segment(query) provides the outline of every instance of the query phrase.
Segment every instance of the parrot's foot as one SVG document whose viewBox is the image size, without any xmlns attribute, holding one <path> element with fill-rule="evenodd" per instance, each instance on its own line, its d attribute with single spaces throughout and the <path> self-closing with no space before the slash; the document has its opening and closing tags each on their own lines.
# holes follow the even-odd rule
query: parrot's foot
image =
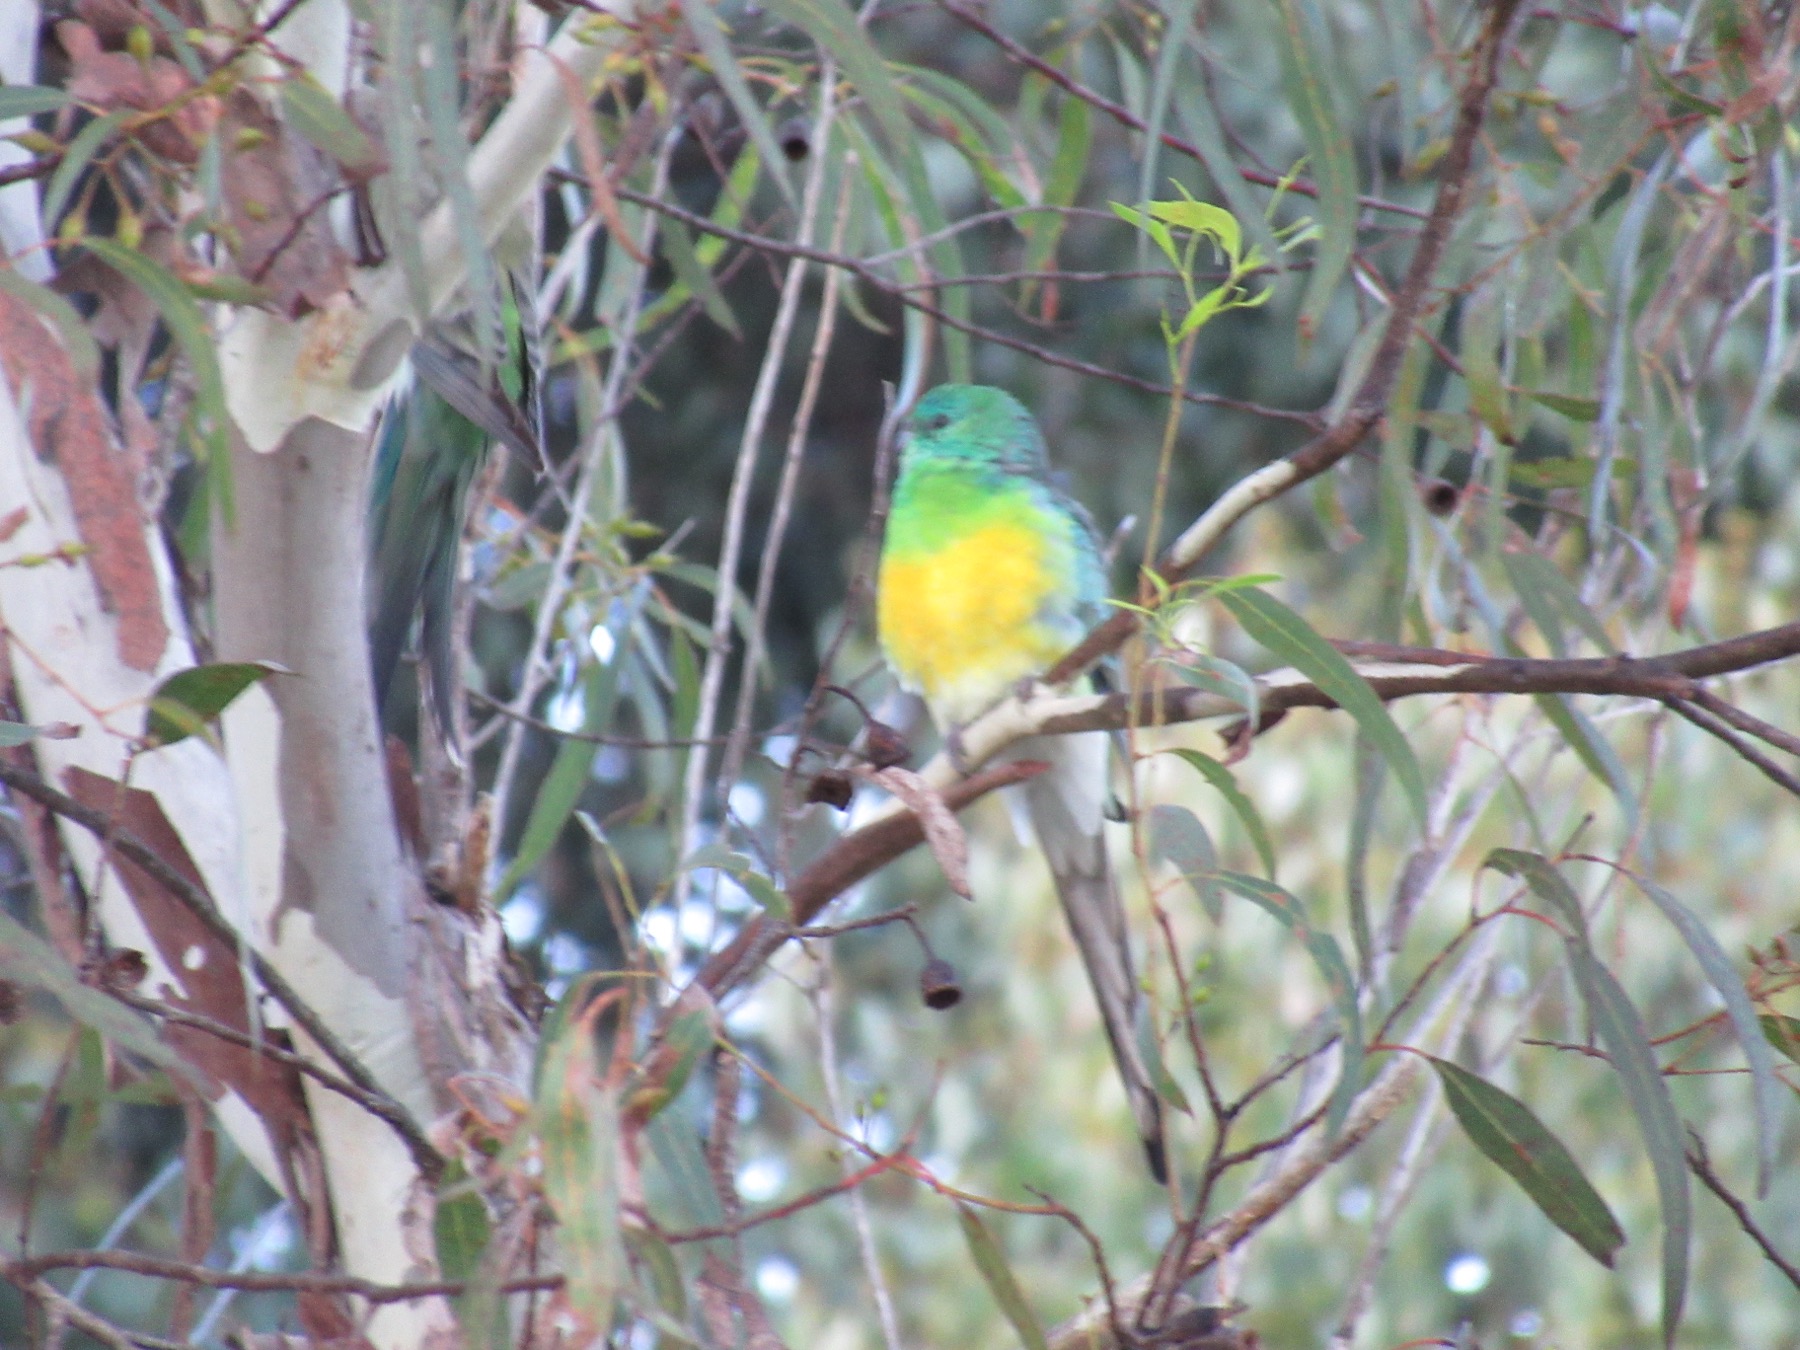
<svg viewBox="0 0 1800 1350">
<path fill-rule="evenodd" d="M 1021 704 L 1030 702 L 1033 698 L 1049 692 L 1051 687 L 1045 684 L 1036 677 L 1027 675 L 1021 678 L 1014 684 L 1013 695 Z"/>
<path fill-rule="evenodd" d="M 944 738 L 944 751 L 959 776 L 967 777 L 972 771 L 972 765 L 967 754 L 963 738 L 963 725 L 951 725 L 946 731 Z"/>
</svg>

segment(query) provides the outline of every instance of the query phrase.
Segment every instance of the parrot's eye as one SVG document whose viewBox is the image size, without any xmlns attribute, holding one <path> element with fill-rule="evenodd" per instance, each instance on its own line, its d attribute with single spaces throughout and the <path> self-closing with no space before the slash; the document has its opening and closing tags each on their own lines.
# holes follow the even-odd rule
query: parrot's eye
<svg viewBox="0 0 1800 1350">
<path fill-rule="evenodd" d="M 923 430 L 929 432 L 941 431 L 949 426 L 952 419 L 947 413 L 939 413 L 925 419 L 921 426 Z"/>
</svg>

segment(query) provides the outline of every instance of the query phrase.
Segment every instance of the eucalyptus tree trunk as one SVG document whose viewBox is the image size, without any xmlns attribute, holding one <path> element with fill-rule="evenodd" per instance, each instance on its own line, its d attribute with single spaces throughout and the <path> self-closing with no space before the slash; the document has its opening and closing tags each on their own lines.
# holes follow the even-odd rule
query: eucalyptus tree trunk
<svg viewBox="0 0 1800 1350">
<path fill-rule="evenodd" d="M 294 1206 L 316 1265 L 392 1285 L 435 1276 L 431 1226 L 439 1157 L 425 1140 L 431 1124 L 455 1106 L 454 1075 L 479 1069 L 524 1087 L 534 1035 L 498 978 L 502 939 L 491 909 L 468 913 L 431 902 L 396 823 L 371 685 L 363 619 L 364 521 L 372 421 L 421 321 L 414 299 L 444 305 L 470 263 L 444 206 L 419 225 L 424 284 L 409 286 L 395 264 L 360 270 L 333 231 L 329 212 L 304 210 L 330 183 L 326 157 L 283 123 L 284 104 L 245 80 L 220 100 L 229 205 L 243 223 L 248 255 L 266 245 L 265 307 L 217 305 L 207 316 L 224 390 L 223 463 L 213 463 L 212 590 L 217 661 L 273 663 L 281 669 L 226 708 L 218 736 L 146 749 L 144 711 L 162 680 L 196 664 L 196 649 L 146 478 L 143 428 L 102 399 L 92 352 L 58 326 L 55 305 L 0 293 L 0 511 L 10 556 L 54 560 L 0 569 L 0 613 L 13 698 L 24 720 L 56 731 L 32 742 L 38 775 L 174 863 L 198 896 L 124 859 L 107 836 L 63 818 L 59 834 L 88 906 L 68 902 L 53 925 L 72 962 L 126 948 L 143 954 L 147 988 L 246 1037 L 286 1033 L 315 1076 L 201 1034 L 168 1035 L 217 1124 Z M 567 78 L 585 84 L 624 34 L 616 25 L 593 40 L 524 44 L 512 98 L 470 157 L 469 183 L 488 242 L 520 211 L 565 139 L 576 107 Z M 448 1342 L 456 1327 L 442 1299 L 398 1300 L 367 1313 L 349 1301 L 301 1299 L 307 1330 L 324 1340 L 364 1334 L 381 1347 Z M 341 106 L 352 79 L 351 5 L 309 0 L 273 37 Z M 8 189 L 7 251 L 24 256 L 37 181 Z M 270 994 L 273 979 L 300 998 L 310 1018 Z M 224 926 L 195 918 L 209 901 Z"/>
</svg>

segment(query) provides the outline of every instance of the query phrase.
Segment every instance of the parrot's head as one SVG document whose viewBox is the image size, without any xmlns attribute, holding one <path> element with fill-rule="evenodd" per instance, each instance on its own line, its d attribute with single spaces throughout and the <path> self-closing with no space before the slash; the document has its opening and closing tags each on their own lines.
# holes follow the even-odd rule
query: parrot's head
<svg viewBox="0 0 1800 1350">
<path fill-rule="evenodd" d="M 945 384 L 934 387 L 920 398 L 907 421 L 903 455 L 904 463 L 960 461 L 1017 472 L 1044 473 L 1047 463 L 1045 443 L 1036 422 L 1028 410 L 1008 392 L 991 386 Z"/>
</svg>

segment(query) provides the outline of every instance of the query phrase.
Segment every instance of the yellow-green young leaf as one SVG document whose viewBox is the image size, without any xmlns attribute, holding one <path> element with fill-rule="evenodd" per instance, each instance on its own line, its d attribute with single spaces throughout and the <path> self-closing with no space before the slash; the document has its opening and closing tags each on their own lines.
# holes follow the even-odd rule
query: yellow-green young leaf
<svg viewBox="0 0 1800 1350">
<path fill-rule="evenodd" d="M 434 1240 L 440 1273 L 446 1281 L 466 1282 L 474 1277 L 489 1238 L 491 1227 L 486 1209 L 461 1159 L 452 1159 L 439 1185 L 434 1223 Z"/>
<path fill-rule="evenodd" d="M 1279 658 L 1288 661 L 1356 720 L 1373 745 L 1384 755 L 1404 791 L 1422 829 L 1427 819 L 1424 779 L 1412 749 L 1367 681 L 1293 610 L 1254 586 L 1217 590 L 1217 599 L 1229 609 L 1250 636 Z"/>
<path fill-rule="evenodd" d="M 1270 835 L 1253 802 L 1243 793 L 1229 769 L 1223 764 L 1199 751 L 1177 747 L 1173 753 L 1200 773 L 1225 800 L 1246 830 L 1268 877 L 1273 880 L 1276 869 L 1276 857 Z"/>
<path fill-rule="evenodd" d="M 684 222 L 666 218 L 662 223 L 659 234 L 663 253 L 675 274 L 678 283 L 699 300 L 707 315 L 720 327 L 741 341 L 742 333 L 734 314 L 708 267 L 700 260 Z"/>
<path fill-rule="evenodd" d="M 148 705 L 144 738 L 151 747 L 170 746 L 192 735 L 206 732 L 228 705 L 252 685 L 279 674 L 292 674 L 287 668 L 271 661 L 206 664 L 176 672 L 159 684 Z"/>
<path fill-rule="evenodd" d="M 1182 264 L 1181 255 L 1174 242 L 1172 234 L 1166 225 L 1143 212 L 1113 200 L 1108 205 L 1115 215 L 1138 228 L 1152 239 L 1169 260 L 1171 265 L 1179 269 Z"/>
<path fill-rule="evenodd" d="M 1526 395 L 1535 402 L 1571 420 L 1586 423 L 1596 422 L 1600 414 L 1600 402 L 1596 399 L 1538 390 L 1526 390 Z"/>
<path fill-rule="evenodd" d="M 1545 1215 L 1600 1263 L 1611 1268 L 1614 1255 L 1626 1239 L 1610 1210 L 1563 1145 L 1522 1102 L 1457 1065 L 1435 1057 L 1428 1057 L 1445 1091 L 1447 1102 L 1465 1133 L 1481 1152 L 1513 1177 Z"/>
<path fill-rule="evenodd" d="M 1272 262 L 1277 271 L 1284 267 L 1282 248 L 1264 214 L 1263 204 L 1252 192 L 1235 162 L 1212 101 L 1201 80 L 1178 80 L 1174 90 L 1175 104 L 1188 137 L 1240 228 L 1247 227 L 1254 241 L 1251 251 L 1263 263 Z M 1165 42 L 1175 40 L 1176 27 L 1173 22 Z"/>
<path fill-rule="evenodd" d="M 617 1176 L 619 1111 L 615 1093 L 601 1083 L 590 1019 L 572 1007 L 543 1051 L 534 1113 L 541 1156 L 544 1197 L 557 1217 L 568 1301 L 601 1341 L 609 1335 L 625 1266 Z"/>
<path fill-rule="evenodd" d="M 307 141 L 333 159 L 354 177 L 365 177 L 378 171 L 382 164 L 381 153 L 372 138 L 327 89 L 308 73 L 299 72 L 280 82 L 279 89 L 284 121 Z"/>
<path fill-rule="evenodd" d="M 1230 264 L 1235 267 L 1241 259 L 1242 246 L 1240 224 L 1230 212 L 1209 203 L 1189 198 L 1184 200 L 1153 201 L 1149 205 L 1149 214 L 1169 225 L 1204 235 L 1213 240 Z"/>
<path fill-rule="evenodd" d="M 956 1207 L 959 1221 L 967 1244 L 978 1271 L 987 1284 L 1002 1312 L 1027 1350 L 1048 1350 L 1042 1327 L 1026 1300 L 998 1242 L 971 1207 L 959 1203 Z"/>
</svg>

